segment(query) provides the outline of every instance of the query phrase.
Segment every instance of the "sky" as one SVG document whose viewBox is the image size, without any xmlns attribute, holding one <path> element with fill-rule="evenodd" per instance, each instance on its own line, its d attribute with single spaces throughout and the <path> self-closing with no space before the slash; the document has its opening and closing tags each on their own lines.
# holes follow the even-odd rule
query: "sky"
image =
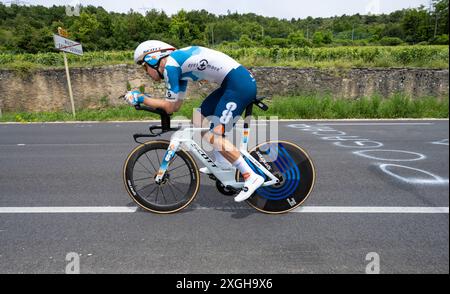
<svg viewBox="0 0 450 294">
<path fill-rule="evenodd" d="M 259 15 L 289 19 L 293 18 L 320 17 L 340 16 L 344 14 L 349 15 L 358 13 L 363 14 L 372 14 L 389 13 L 399 9 L 420 7 L 420 5 L 429 6 L 430 0 L 317 0 L 313 1 L 309 0 L 130 0 L 126 1 L 120 0 L 22 0 L 28 4 L 49 6 L 56 5 L 75 5 L 80 2 L 84 6 L 88 5 L 103 6 L 107 11 L 126 12 L 132 9 L 142 13 L 153 8 L 159 10 L 163 10 L 169 15 L 176 13 L 181 9 L 188 10 L 199 10 L 204 9 L 211 13 L 218 15 L 223 14 L 227 14 L 227 10 L 240 13 L 254 13 Z M 5 0 L 1 2 L 7 2 L 12 0 Z"/>
</svg>

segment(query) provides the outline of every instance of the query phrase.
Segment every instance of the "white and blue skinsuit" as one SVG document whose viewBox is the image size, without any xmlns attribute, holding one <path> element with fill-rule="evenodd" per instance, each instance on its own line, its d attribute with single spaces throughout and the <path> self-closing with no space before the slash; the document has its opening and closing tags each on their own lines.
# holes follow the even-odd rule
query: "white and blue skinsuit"
<svg viewBox="0 0 450 294">
<path fill-rule="evenodd" d="M 255 79 L 248 70 L 226 54 L 207 48 L 197 46 L 193 46 L 174 51 L 168 57 L 164 72 L 164 77 L 167 89 L 167 99 L 173 101 L 184 99 L 186 93 L 188 81 L 200 81 L 204 80 L 216 83 L 221 86 L 211 93 L 203 102 L 200 107 L 201 114 L 205 117 L 209 118 L 211 122 L 211 129 L 221 124 L 225 126 L 226 131 L 230 130 L 249 104 L 256 99 L 257 88 Z"/>
</svg>

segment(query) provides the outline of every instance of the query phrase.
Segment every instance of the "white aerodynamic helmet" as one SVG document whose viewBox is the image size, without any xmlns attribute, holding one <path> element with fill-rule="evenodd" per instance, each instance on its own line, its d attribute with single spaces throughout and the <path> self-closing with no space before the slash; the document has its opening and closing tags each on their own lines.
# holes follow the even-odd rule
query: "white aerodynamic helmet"
<svg viewBox="0 0 450 294">
<path fill-rule="evenodd" d="M 136 64 L 141 65 L 145 62 L 152 67 L 156 67 L 161 59 L 177 49 L 171 45 L 161 41 L 155 40 L 149 40 L 142 43 L 135 49 L 134 56 L 134 60 Z"/>
</svg>

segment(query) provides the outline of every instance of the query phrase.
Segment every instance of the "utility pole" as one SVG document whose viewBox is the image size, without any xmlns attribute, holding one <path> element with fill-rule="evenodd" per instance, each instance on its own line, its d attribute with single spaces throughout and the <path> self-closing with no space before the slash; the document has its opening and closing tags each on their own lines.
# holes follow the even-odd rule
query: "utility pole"
<svg viewBox="0 0 450 294">
<path fill-rule="evenodd" d="M 354 34 L 355 28 L 355 24 L 353 24 L 352 31 L 352 43 L 354 40 Z"/>
<path fill-rule="evenodd" d="M 432 17 L 433 13 L 434 15 L 435 20 L 434 27 L 434 38 L 436 38 L 437 32 L 438 17 L 436 8 L 433 3 L 433 0 L 430 0 L 429 2 L 429 6 L 428 11 L 431 19 Z M 433 20 L 429 21 L 431 22 Z M 430 25 L 431 27 L 431 24 Z"/>
<path fill-rule="evenodd" d="M 438 29 L 438 15 L 436 11 L 435 13 L 435 25 L 434 34 L 434 38 L 436 38 Z"/>
<path fill-rule="evenodd" d="M 436 7 L 434 7 L 435 19 L 434 37 L 435 38 L 436 38 L 438 29 L 438 18 L 439 20 L 438 9 L 437 11 Z"/>
<path fill-rule="evenodd" d="M 212 24 L 211 28 L 212 42 L 212 43 L 214 47 L 214 27 Z"/>
</svg>

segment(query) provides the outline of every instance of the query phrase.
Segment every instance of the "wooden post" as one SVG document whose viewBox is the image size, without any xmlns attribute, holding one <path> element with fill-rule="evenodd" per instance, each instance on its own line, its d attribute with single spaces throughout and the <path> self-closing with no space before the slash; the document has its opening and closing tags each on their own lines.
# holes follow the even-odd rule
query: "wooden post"
<svg viewBox="0 0 450 294">
<path fill-rule="evenodd" d="M 68 65 L 67 56 L 65 52 L 63 52 L 64 57 L 64 61 L 66 73 L 68 86 L 70 99 L 71 103 L 72 111 L 74 119 L 76 116 L 72 89 L 70 76 L 69 69 Z"/>
</svg>

